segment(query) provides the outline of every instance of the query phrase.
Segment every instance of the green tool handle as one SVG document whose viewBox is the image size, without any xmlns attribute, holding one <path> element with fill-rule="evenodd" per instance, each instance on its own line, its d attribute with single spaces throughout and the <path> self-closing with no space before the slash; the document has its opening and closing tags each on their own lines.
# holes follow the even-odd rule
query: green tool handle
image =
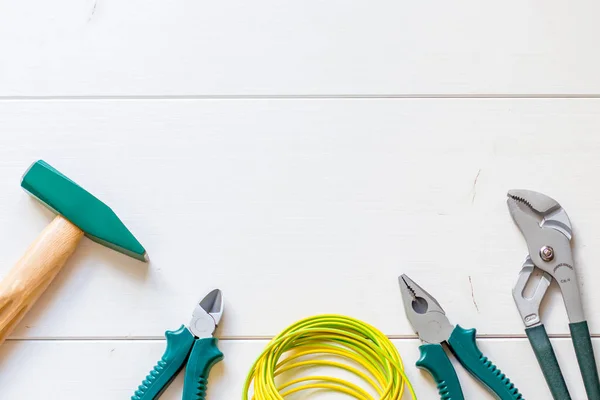
<svg viewBox="0 0 600 400">
<path fill-rule="evenodd" d="M 569 324 L 572 338 L 578 362 L 583 379 L 585 388 L 588 396 L 588 400 L 600 400 L 600 382 L 590 335 L 587 321 L 576 322 Z"/>
<path fill-rule="evenodd" d="M 537 326 L 525 329 L 528 338 L 542 371 L 548 386 L 552 395 L 555 400 L 572 400 L 570 395 L 559 365 L 553 348 L 543 324 Z"/>
<path fill-rule="evenodd" d="M 515 386 L 488 358 L 483 355 L 476 345 L 476 330 L 472 329 L 466 330 L 457 325 L 451 334 L 448 343 L 451 349 L 459 361 L 467 371 L 482 383 L 489 388 L 489 390 L 497 395 L 500 400 L 523 400 L 523 397 Z"/>
<path fill-rule="evenodd" d="M 186 327 L 182 325 L 177 331 L 167 331 L 165 334 L 167 342 L 167 347 L 162 357 L 150 372 L 131 398 L 131 400 L 156 400 L 160 395 L 172 381 L 183 366 L 194 343 L 195 338 Z"/>
<path fill-rule="evenodd" d="M 223 355 L 217 346 L 217 338 L 204 338 L 196 340 L 190 354 L 186 368 L 182 400 L 205 400 L 210 371 L 214 365 L 223 359 Z"/>
<path fill-rule="evenodd" d="M 441 400 L 464 400 L 464 396 L 455 370 L 452 364 L 443 348 L 441 344 L 425 344 L 420 346 L 421 358 L 417 361 L 416 366 L 429 372 L 432 376 L 437 384 L 439 394 Z"/>
</svg>

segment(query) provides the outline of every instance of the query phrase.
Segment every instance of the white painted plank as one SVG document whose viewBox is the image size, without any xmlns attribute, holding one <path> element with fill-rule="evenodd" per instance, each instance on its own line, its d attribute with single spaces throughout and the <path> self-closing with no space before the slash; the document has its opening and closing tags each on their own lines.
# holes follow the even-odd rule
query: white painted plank
<svg viewBox="0 0 600 400">
<path fill-rule="evenodd" d="M 116 400 L 129 398 L 142 379 L 164 351 L 164 343 L 160 341 L 33 341 L 9 341 L 0 348 L 0 384 L 3 399 L 20 400 L 37 398 L 42 395 L 47 400 L 61 400 L 80 399 L 84 393 L 87 400 Z M 479 341 L 479 347 L 509 376 L 527 400 L 547 400 L 551 397 L 533 354 L 526 339 L 511 340 L 489 339 Z M 262 341 L 220 341 L 220 347 L 225 355 L 225 360 L 214 367 L 210 378 L 208 400 L 226 400 L 240 398 L 246 375 L 255 359 L 268 342 Z M 428 374 L 417 369 L 413 364 L 419 356 L 418 340 L 394 340 L 404 360 L 406 371 L 420 399 L 438 399 L 436 385 Z M 572 397 L 576 399 L 585 398 L 585 393 L 576 363 L 571 341 L 564 339 L 554 339 L 553 343 Z M 486 399 L 492 396 L 453 360 L 467 399 Z M 180 399 L 183 382 L 183 372 L 178 377 L 160 399 L 171 400 Z M 320 393 L 306 393 L 289 399 L 297 400 L 310 398 L 315 400 L 340 399 L 339 395 Z M 339 377 L 348 377 L 338 371 L 334 372 L 327 369 L 322 372 Z M 595 350 L 600 352 L 600 340 L 594 339 Z"/>
<path fill-rule="evenodd" d="M 583 0 L 574 4 L 556 0 L 511 0 L 500 3 L 481 2 L 476 0 L 411 2 L 381 1 L 308 0 L 282 3 L 275 0 L 208 2 L 171 1 L 63 0 L 0 1 L 0 96 L 234 95 L 352 95 L 393 94 L 397 95 L 464 94 L 600 94 L 600 56 L 596 50 L 600 29 L 596 20 L 600 7 L 597 1 Z"/>
<path fill-rule="evenodd" d="M 600 173 L 600 101 L 596 100 L 418 100 L 62 101 L 0 102 L 0 227 L 0 276 L 5 273 L 52 216 L 20 189 L 19 178 L 32 160 L 42 157 L 112 206 L 147 248 L 152 262 L 146 266 L 86 240 L 48 293 L 16 331 L 13 337 L 162 337 L 163 332 L 186 322 L 197 298 L 215 286 L 224 289 L 227 308 L 221 330 L 224 337 L 272 336 L 297 319 L 320 313 L 340 313 L 366 320 L 390 335 L 413 335 L 404 314 L 395 278 L 405 271 L 439 299 L 452 321 L 490 335 L 523 335 L 523 328 L 510 293 L 527 250 L 505 207 L 505 190 L 518 186 L 547 192 L 563 203 L 575 224 L 575 256 L 592 331 L 600 334 L 600 321 L 594 313 L 600 294 L 590 283 L 600 281 L 600 255 L 592 244 L 600 241 L 600 194 L 595 183 Z M 569 332 L 559 291 L 551 290 L 543 316 L 552 334 Z"/>
</svg>

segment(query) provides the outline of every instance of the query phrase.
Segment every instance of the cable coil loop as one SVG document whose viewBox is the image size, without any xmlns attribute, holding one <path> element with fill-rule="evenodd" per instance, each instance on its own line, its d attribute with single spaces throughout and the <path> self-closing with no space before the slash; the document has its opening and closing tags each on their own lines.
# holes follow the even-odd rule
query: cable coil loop
<svg viewBox="0 0 600 400">
<path fill-rule="evenodd" d="M 377 393 L 379 400 L 397 400 L 401 399 L 407 386 L 412 399 L 416 400 L 414 389 L 405 374 L 402 360 L 395 346 L 385 335 L 369 324 L 349 317 L 338 315 L 320 315 L 299 321 L 282 332 L 270 342 L 254 364 L 246 380 L 242 400 L 248 400 L 250 388 L 253 382 L 253 393 L 252 400 L 282 400 L 287 396 L 306 390 L 322 389 L 339 392 L 359 400 L 374 400 L 372 393 Z M 358 385 L 339 378 L 319 375 L 302 377 L 285 382 L 274 383 L 277 377 L 286 372 L 299 368 L 307 369 L 311 367 L 331 367 L 344 370 L 356 376 L 371 387 L 371 393 Z"/>
</svg>

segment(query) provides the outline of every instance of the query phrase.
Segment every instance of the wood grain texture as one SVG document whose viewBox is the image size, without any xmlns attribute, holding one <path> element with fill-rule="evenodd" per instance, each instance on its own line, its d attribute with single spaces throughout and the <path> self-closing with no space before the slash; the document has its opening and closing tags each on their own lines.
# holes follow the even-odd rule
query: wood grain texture
<svg viewBox="0 0 600 400">
<path fill-rule="evenodd" d="M 0 102 L 0 131 L 12 134 L 0 136 L 0 225 L 12 228 L 0 230 L 0 275 L 5 275 L 25 245 L 53 216 L 19 188 L 19 178 L 33 159 L 43 158 L 94 194 L 106 201 L 149 251 L 149 266 L 85 240 L 50 290 L 44 304 L 34 309 L 12 336 L 16 338 L 161 338 L 164 331 L 187 321 L 196 301 L 215 286 L 225 291 L 226 310 L 222 324 L 222 336 L 241 338 L 272 336 L 299 318 L 321 313 L 339 313 L 363 319 L 389 335 L 407 337 L 415 334 L 405 318 L 396 278 L 404 271 L 439 299 L 452 321 L 485 335 L 525 337 L 511 293 L 527 249 L 505 206 L 506 190 L 516 187 L 538 190 L 557 198 L 568 211 L 575 228 L 574 255 L 592 333 L 600 334 L 600 320 L 594 316 L 600 293 L 592 288 L 600 279 L 600 255 L 593 244 L 600 241 L 600 195 L 594 183 L 600 175 L 600 100 L 469 100 L 433 99 L 345 100 L 313 100 L 53 101 Z M 542 312 L 549 334 L 568 334 L 568 325 L 560 294 L 553 285 Z"/>
<path fill-rule="evenodd" d="M 290 3 L 271 0 L 214 2 L 209 0 L 185 1 L 54 0 L 0 1 L 0 96 L 53 96 L 314 95 L 479 95 L 600 94 L 600 55 L 597 50 L 599 2 L 592 0 L 582 0 L 574 4 L 556 0 L 508 0 L 497 4 L 475 0 L 406 2 L 387 0 L 380 1 L 308 0 Z"/>
<path fill-rule="evenodd" d="M 0 281 L 0 345 L 5 340 L 45 291 L 58 274 L 77 246 L 83 236 L 83 231 L 64 218 L 58 215 L 40 234 L 14 266 Z"/>
<path fill-rule="evenodd" d="M 84 393 L 87 400 L 120 400 L 129 398 L 141 380 L 162 354 L 165 346 L 163 341 L 58 341 L 7 341 L 0 349 L 0 383 L 3 398 L 21 400 L 38 398 L 42 392 L 44 400 L 80 399 Z M 527 400 L 547 400 L 551 397 L 527 339 L 488 339 L 479 341 L 479 346 L 515 383 Z M 207 400 L 228 400 L 241 398 L 241 392 L 246 375 L 255 359 L 268 342 L 263 340 L 222 340 L 218 344 L 226 357 L 212 369 Z M 413 364 L 419 358 L 418 340 L 393 340 L 404 360 L 407 374 L 413 383 L 419 399 L 427 400 L 438 399 L 436 384 L 428 374 L 417 369 Z M 566 339 L 552 339 L 573 399 L 586 399 L 571 342 Z M 491 399 L 490 394 L 453 359 L 466 399 Z M 180 400 L 183 384 L 182 372 L 159 400 Z M 341 396 L 322 393 L 306 393 L 289 398 L 293 400 L 338 400 Z M 320 372 L 351 379 L 344 372 L 321 368 Z M 594 339 L 595 350 L 600 351 L 600 339 Z M 33 376 L 37 384 L 30 384 Z"/>
</svg>

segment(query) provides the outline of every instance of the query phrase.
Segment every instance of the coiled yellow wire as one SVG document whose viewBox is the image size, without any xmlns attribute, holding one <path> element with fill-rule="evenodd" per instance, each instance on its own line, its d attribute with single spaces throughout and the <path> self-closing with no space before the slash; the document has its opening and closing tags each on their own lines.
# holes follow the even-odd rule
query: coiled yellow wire
<svg viewBox="0 0 600 400">
<path fill-rule="evenodd" d="M 276 386 L 275 378 L 285 372 L 301 367 L 326 366 L 339 368 L 354 374 L 376 391 L 380 400 L 397 400 L 401 399 L 407 386 L 412 399 L 417 400 L 412 386 L 405 374 L 401 358 L 396 348 L 387 337 L 371 325 L 349 317 L 338 315 L 320 315 L 302 320 L 290 326 L 271 341 L 253 365 L 245 384 L 242 400 L 248 400 L 250 388 L 253 382 L 253 393 L 252 400 L 282 400 L 287 396 L 304 390 L 315 389 L 326 389 L 346 394 L 358 400 L 374 400 L 371 394 L 356 384 L 335 377 L 323 376 L 313 376 L 298 378 Z M 349 360 L 361 366 L 363 370 L 341 362 L 318 358 L 322 355 Z"/>
</svg>

